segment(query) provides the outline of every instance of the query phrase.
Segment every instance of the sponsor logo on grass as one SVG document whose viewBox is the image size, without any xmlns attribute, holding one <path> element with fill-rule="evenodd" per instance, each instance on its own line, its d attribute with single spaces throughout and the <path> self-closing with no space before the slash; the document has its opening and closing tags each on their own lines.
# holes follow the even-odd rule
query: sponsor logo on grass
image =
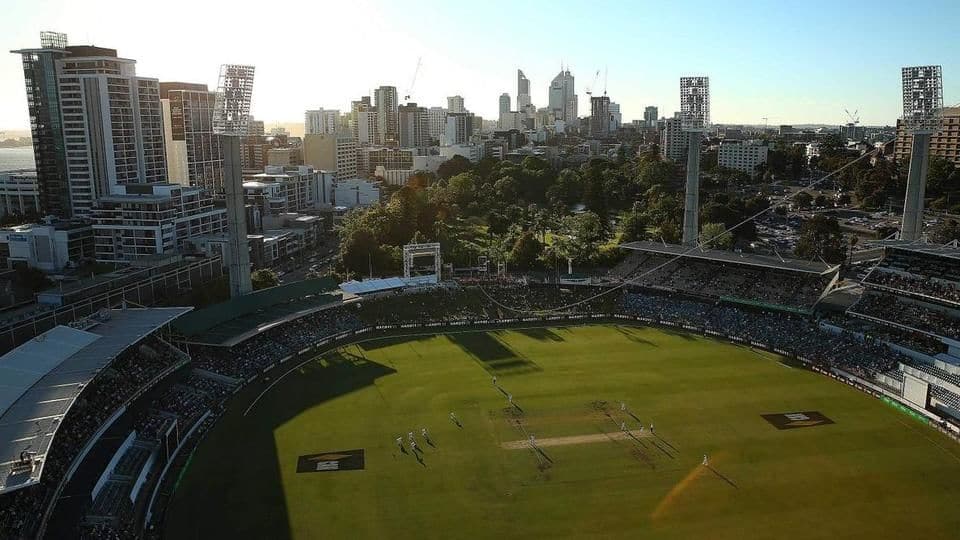
<svg viewBox="0 0 960 540">
<path fill-rule="evenodd" d="M 317 454 L 303 455 L 298 458 L 297 473 L 326 472 L 348 470 L 360 470 L 364 469 L 364 449 L 355 449 L 353 450 L 336 451 Z"/>
<path fill-rule="evenodd" d="M 804 411 L 802 412 L 792 412 L 786 413 L 764 414 L 761 415 L 764 419 L 775 427 L 781 430 L 816 426 L 821 425 L 833 424 L 834 422 L 818 411 Z"/>
</svg>

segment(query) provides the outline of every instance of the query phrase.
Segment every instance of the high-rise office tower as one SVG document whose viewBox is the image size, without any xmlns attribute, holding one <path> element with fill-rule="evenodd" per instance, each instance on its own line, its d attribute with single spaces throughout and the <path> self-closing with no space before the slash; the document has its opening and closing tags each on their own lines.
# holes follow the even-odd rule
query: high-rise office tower
<svg viewBox="0 0 960 540">
<path fill-rule="evenodd" d="M 217 93 L 209 91 L 205 84 L 170 82 L 161 82 L 159 86 L 163 119 L 164 139 L 168 182 L 196 186 L 210 190 L 215 197 L 223 196 L 223 161 L 219 138 L 214 132 L 212 124 Z"/>
<path fill-rule="evenodd" d="M 590 135 L 594 137 L 605 137 L 609 135 L 610 131 L 610 100 L 608 96 L 591 96 Z"/>
<path fill-rule="evenodd" d="M 117 57 L 116 50 L 90 46 L 67 47 L 70 54 L 56 61 L 56 65 L 72 211 L 74 216 L 88 216 L 96 198 L 111 193 L 111 186 L 138 183 L 165 182 L 167 178 L 162 119 L 158 80 L 136 76 L 135 61 Z"/>
<path fill-rule="evenodd" d="M 378 137 L 377 144 L 384 144 L 388 141 L 396 141 L 398 137 L 398 99 L 396 87 L 390 86 L 381 86 L 375 90 L 374 99 L 375 105 L 377 112 L 377 121 Z"/>
<path fill-rule="evenodd" d="M 549 100 L 548 107 L 556 120 L 563 120 L 569 125 L 573 125 L 577 118 L 578 113 L 577 108 L 577 96 L 575 92 L 575 80 L 569 69 L 561 71 L 552 81 L 549 88 Z"/>
<path fill-rule="evenodd" d="M 499 98 L 499 114 L 502 115 L 506 113 L 509 113 L 511 109 L 510 106 L 511 99 L 509 93 L 502 93 Z"/>
<path fill-rule="evenodd" d="M 426 108 L 417 106 L 416 102 L 398 106 L 399 130 L 399 145 L 403 148 L 411 148 L 428 146 L 430 137 L 427 113 Z"/>
<path fill-rule="evenodd" d="M 465 108 L 464 100 L 463 96 L 458 95 L 447 97 L 447 108 L 449 113 L 463 113 L 467 112 Z"/>
<path fill-rule="evenodd" d="M 308 110 L 305 113 L 304 134 L 331 134 L 337 132 L 340 120 L 340 111 L 333 109 L 322 109 Z"/>
<path fill-rule="evenodd" d="M 436 145 L 441 142 L 445 133 L 448 110 L 441 107 L 430 107 L 427 111 L 427 115 L 428 135 Z"/>
<path fill-rule="evenodd" d="M 457 113 L 450 112 L 447 116 L 447 121 L 444 145 L 448 146 L 464 144 L 469 141 L 474 131 L 474 114 L 465 112 Z"/>
<path fill-rule="evenodd" d="M 41 48 L 11 51 L 22 56 L 22 60 L 37 177 L 40 213 L 66 218 L 71 215 L 70 192 L 67 174 L 65 146 L 61 126 L 60 99 L 55 63 L 69 54 L 66 33 L 41 32 Z"/>
<path fill-rule="evenodd" d="M 374 110 L 369 96 L 364 96 L 359 100 L 351 101 L 350 124 L 354 139 L 359 141 L 359 131 L 360 119 L 359 114 L 362 112 L 368 112 Z"/>
<path fill-rule="evenodd" d="M 519 68 L 517 71 L 517 110 L 521 112 L 525 111 L 527 107 L 531 105 L 530 86 L 530 81 Z"/>
<path fill-rule="evenodd" d="M 614 133 L 618 131 L 622 124 L 622 118 L 620 110 L 620 104 L 611 101 L 609 105 L 610 117 L 610 125 L 609 129 L 610 133 Z"/>
<path fill-rule="evenodd" d="M 658 108 L 655 106 L 647 106 L 644 111 L 644 123 L 647 128 L 656 127 L 658 118 Z"/>
<path fill-rule="evenodd" d="M 357 133 L 357 142 L 362 145 L 373 145 L 382 144 L 384 139 L 379 129 L 379 123 L 380 117 L 376 108 L 372 108 L 358 112 L 356 125 Z"/>
</svg>

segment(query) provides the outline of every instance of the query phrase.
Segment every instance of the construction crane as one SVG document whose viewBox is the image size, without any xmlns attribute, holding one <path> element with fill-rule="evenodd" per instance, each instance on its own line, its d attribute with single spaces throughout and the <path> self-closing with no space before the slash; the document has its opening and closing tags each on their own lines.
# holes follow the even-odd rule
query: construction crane
<svg viewBox="0 0 960 540">
<path fill-rule="evenodd" d="M 409 101 L 415 85 L 416 81 L 422 62 L 422 57 L 418 57 L 417 63 L 409 86 L 405 94 L 404 101 L 410 102 Z"/>
<path fill-rule="evenodd" d="M 592 96 L 594 86 L 595 86 L 598 80 L 600 72 L 601 71 L 597 70 L 591 85 L 587 88 L 586 93 L 587 95 Z"/>
<path fill-rule="evenodd" d="M 860 123 L 860 119 L 858 113 L 858 109 L 851 113 L 848 109 L 843 109 L 851 121 L 846 124 L 851 127 L 856 125 Z"/>
</svg>

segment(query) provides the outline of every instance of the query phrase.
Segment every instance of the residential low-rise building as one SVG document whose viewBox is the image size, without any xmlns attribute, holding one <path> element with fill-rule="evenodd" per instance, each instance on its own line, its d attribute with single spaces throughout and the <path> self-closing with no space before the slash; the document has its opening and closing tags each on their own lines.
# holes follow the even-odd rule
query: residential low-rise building
<svg viewBox="0 0 960 540">
<path fill-rule="evenodd" d="M 41 211 L 38 181 L 36 170 L 31 169 L 20 169 L 0 172 L 0 217 L 38 215 Z"/>
<path fill-rule="evenodd" d="M 245 175 L 243 187 L 247 204 L 255 206 L 261 215 L 273 215 L 315 209 L 330 203 L 329 195 L 332 184 L 332 173 L 317 170 L 312 167 L 302 165 L 297 167 L 266 166 L 264 172 L 252 175 Z"/>
<path fill-rule="evenodd" d="M 667 118 L 662 121 L 662 126 L 660 129 L 660 153 L 663 158 L 678 162 L 684 162 L 687 154 L 687 149 L 689 145 L 689 133 L 682 129 L 681 120 L 678 113 L 674 118 Z"/>
<path fill-rule="evenodd" d="M 298 147 L 289 147 L 285 148 L 272 148 L 267 151 L 267 165 L 276 166 L 299 166 L 304 164 L 303 153 L 302 148 Z"/>
<path fill-rule="evenodd" d="M 929 154 L 933 156 L 941 157 L 950 161 L 956 166 L 960 167 L 960 107 L 945 107 L 942 112 L 942 127 L 930 137 Z M 912 150 L 913 136 L 900 119 L 897 124 L 894 154 L 896 161 L 900 163 L 908 163 Z"/>
<path fill-rule="evenodd" d="M 767 162 L 768 150 L 767 145 L 757 141 L 743 141 L 726 139 L 721 142 L 718 152 L 718 166 L 743 172 L 752 175 L 758 174 L 757 166 Z"/>
<path fill-rule="evenodd" d="M 364 207 L 372 205 L 380 201 L 380 182 L 370 181 L 359 179 L 351 179 L 349 180 L 339 180 L 334 184 L 333 195 L 333 202 L 335 206 L 349 208 Z"/>
<path fill-rule="evenodd" d="M 413 168 L 413 162 L 416 151 L 412 149 L 402 148 L 376 147 L 363 147 L 360 151 L 360 160 L 361 164 L 358 176 L 367 177 L 373 177 L 377 167 L 382 167 L 387 170 L 408 170 Z"/>
<path fill-rule="evenodd" d="M 94 239 L 92 227 L 89 223 L 65 221 L 51 224 L 26 224 L 0 229 L 0 268 L 15 268 L 19 266 L 25 266 L 49 272 L 57 272 L 67 267 L 74 266 L 92 258 L 94 254 Z"/>
<path fill-rule="evenodd" d="M 357 141 L 351 133 L 345 131 L 332 134 L 313 134 L 305 136 L 303 145 L 304 163 L 317 169 L 333 172 L 337 178 L 349 179 L 357 177 L 358 169 L 358 146 Z"/>
<path fill-rule="evenodd" d="M 441 146 L 439 149 L 440 156 L 447 160 L 451 159 L 455 156 L 459 155 L 466 158 L 472 162 L 477 162 L 484 157 L 483 153 L 484 149 L 483 145 L 471 144 L 460 144 L 456 145 Z"/>
<path fill-rule="evenodd" d="M 181 251 L 187 239 L 196 236 L 224 232 L 226 228 L 226 209 L 214 206 L 213 197 L 207 191 L 200 188 L 166 183 L 130 184 L 114 186 L 110 195 L 99 198 L 92 209 L 95 257 L 98 261 L 120 263 L 161 254 L 175 254 Z"/>
</svg>

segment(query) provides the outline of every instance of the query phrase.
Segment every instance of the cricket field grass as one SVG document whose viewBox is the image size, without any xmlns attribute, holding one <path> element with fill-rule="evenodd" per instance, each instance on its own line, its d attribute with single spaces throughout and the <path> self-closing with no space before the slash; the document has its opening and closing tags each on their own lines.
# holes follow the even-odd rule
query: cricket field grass
<svg viewBox="0 0 960 540">
<path fill-rule="evenodd" d="M 190 459 L 164 516 L 166 539 L 249 538 L 263 539 L 588 538 L 726 539 L 953 538 L 960 536 L 960 445 L 883 402 L 827 377 L 785 364 L 774 355 L 679 332 L 611 325 L 464 332 L 368 341 L 323 354 L 297 368 L 288 362 L 239 393 Z"/>
</svg>

